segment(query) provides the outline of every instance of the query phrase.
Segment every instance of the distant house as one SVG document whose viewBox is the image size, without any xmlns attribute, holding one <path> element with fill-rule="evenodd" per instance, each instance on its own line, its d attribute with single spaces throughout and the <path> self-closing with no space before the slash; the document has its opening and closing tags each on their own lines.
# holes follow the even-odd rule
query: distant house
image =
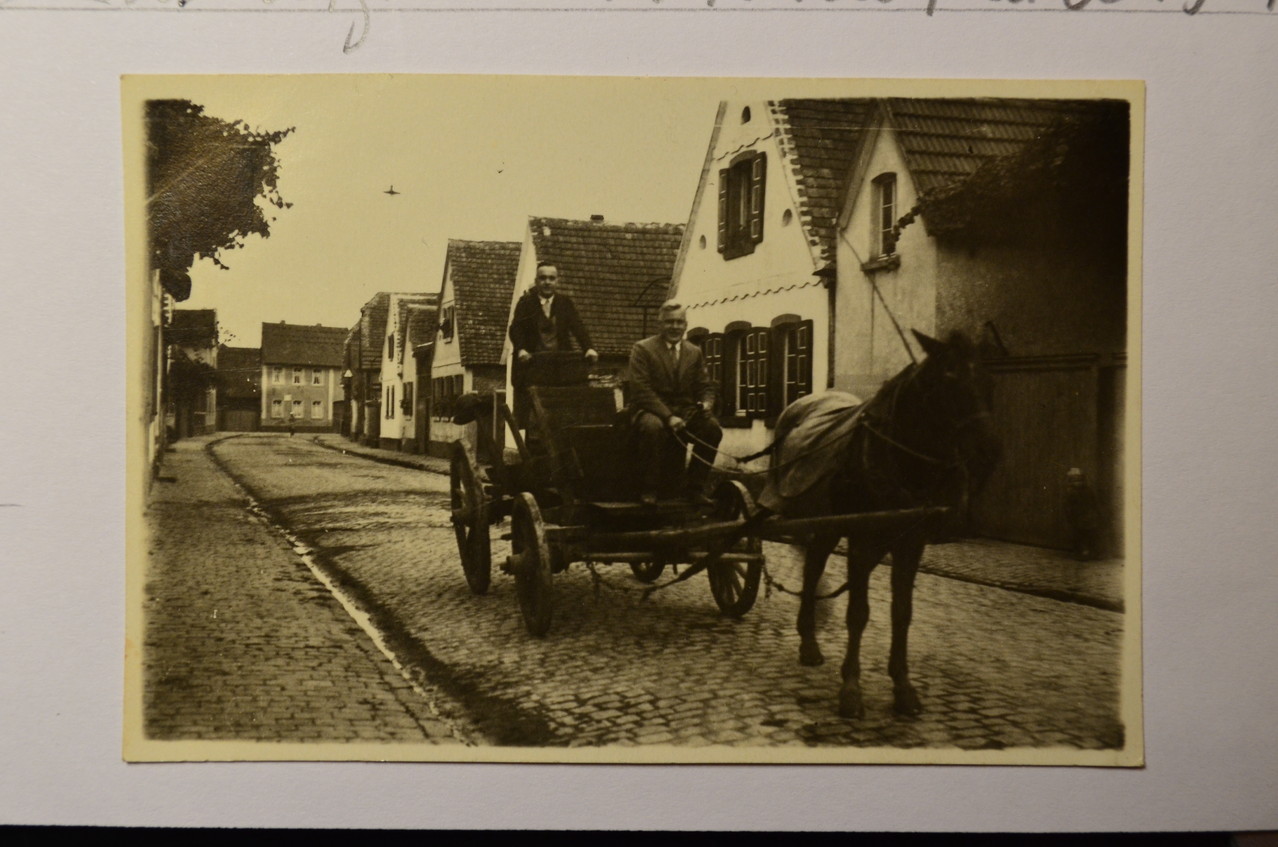
<svg viewBox="0 0 1278 847">
<path fill-rule="evenodd" d="M 558 290 L 571 297 L 600 357 L 591 377 L 597 384 L 621 386 L 632 345 L 657 331 L 657 311 L 668 290 L 684 228 L 683 224 L 657 223 L 607 223 L 599 215 L 587 220 L 530 217 L 522 247 L 503 334 L 508 329 L 519 297 L 533 287 L 537 263 L 553 261 L 559 272 Z M 508 397 L 513 396 L 510 381 L 511 344 L 507 333 L 503 342 L 503 359 L 507 365 L 506 388 Z"/>
<path fill-rule="evenodd" d="M 435 305 L 410 304 L 406 306 L 404 338 L 398 351 L 403 378 L 402 396 L 400 402 L 403 424 L 401 436 L 401 449 L 413 453 L 425 452 L 429 438 L 429 413 L 421 395 L 429 395 L 431 361 L 428 354 L 431 350 L 438 327 L 438 310 Z"/>
<path fill-rule="evenodd" d="M 169 347 L 170 426 L 175 439 L 215 432 L 217 423 L 217 385 L 215 377 L 218 348 L 216 311 L 211 309 L 174 309 L 164 335 Z"/>
<path fill-rule="evenodd" d="M 413 305 L 435 306 L 439 300 L 436 294 L 413 293 L 388 293 L 386 301 L 386 321 L 379 363 L 380 406 L 381 416 L 378 426 L 377 445 L 384 449 L 402 450 L 406 436 L 411 443 L 413 434 L 411 427 L 406 427 L 405 400 L 405 382 L 412 386 L 415 379 L 415 361 L 410 353 L 407 359 L 407 371 L 403 354 L 408 327 L 408 310 Z"/>
<path fill-rule="evenodd" d="M 333 327 L 292 325 L 281 322 L 263 324 L 261 353 L 262 375 L 260 426 L 261 430 L 282 431 L 292 426 L 299 431 L 339 431 L 344 399 L 341 381 L 344 346 L 348 330 Z"/>
<path fill-rule="evenodd" d="M 718 415 L 726 430 L 722 450 L 738 455 L 760 449 L 772 439 L 768 431 L 783 408 L 798 397 L 832 385 L 832 329 L 837 232 L 835 224 L 872 102 L 865 99 L 789 100 L 721 103 L 674 271 L 671 295 L 688 308 L 689 338 L 701 345 L 720 392 Z"/>
<path fill-rule="evenodd" d="M 255 431 L 261 426 L 261 387 L 262 373 L 261 348 L 231 347 L 221 344 L 218 349 L 216 374 L 218 391 L 218 417 L 217 430 L 222 431 Z"/>
<path fill-rule="evenodd" d="M 889 99 L 874 102 L 838 219 L 836 385 L 867 397 L 911 359 L 894 323 L 939 336 L 958 329 L 983 345 L 994 377 L 995 420 L 1004 437 L 1004 459 L 974 508 L 975 525 L 983 534 L 1047 546 L 1066 546 L 1068 529 L 1062 507 L 1066 472 L 1080 467 L 1100 493 L 1117 546 L 1122 504 L 1121 439 L 1126 381 L 1128 114 L 1126 103 L 1090 101 Z"/>
<path fill-rule="evenodd" d="M 504 391 L 506 380 L 503 347 L 508 327 L 510 305 L 520 261 L 521 242 L 449 240 L 440 294 L 439 319 L 433 345 L 429 393 L 425 395 L 430 421 L 430 450 L 437 455 L 446 455 L 452 442 L 464 437 L 465 428 L 452 423 L 453 399 L 469 391 Z"/>
</svg>

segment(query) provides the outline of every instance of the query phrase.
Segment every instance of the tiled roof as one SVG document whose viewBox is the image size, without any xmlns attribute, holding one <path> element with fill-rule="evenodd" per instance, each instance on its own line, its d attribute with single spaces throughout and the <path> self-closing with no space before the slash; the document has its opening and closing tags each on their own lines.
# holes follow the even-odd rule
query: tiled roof
<svg viewBox="0 0 1278 847">
<path fill-rule="evenodd" d="M 469 366 L 500 363 L 521 249 L 521 242 L 471 241 L 453 239 L 449 241 L 447 261 L 456 311 L 456 324 L 462 365 Z"/>
<path fill-rule="evenodd" d="M 176 309 L 172 312 L 170 325 L 165 329 L 166 338 L 171 343 L 188 348 L 208 348 L 216 345 L 217 331 L 216 309 Z"/>
<path fill-rule="evenodd" d="M 559 289 L 572 298 L 599 354 L 625 355 L 633 343 L 656 331 L 655 310 L 665 298 L 684 228 L 684 224 L 640 223 L 611 224 L 604 222 L 540 218 L 531 218 L 529 223 L 537 260 L 554 262 L 560 273 Z"/>
<path fill-rule="evenodd" d="M 438 294 L 387 292 L 379 292 L 365 304 L 361 311 L 360 333 L 361 337 L 360 362 L 360 369 L 380 369 L 385 350 L 390 299 L 393 293 L 398 293 L 410 303 L 437 303 Z"/>
<path fill-rule="evenodd" d="M 1095 105 L 1086 101 L 1019 100 L 1011 99 L 911 99 L 895 98 L 887 101 L 890 119 L 920 195 L 970 175 L 982 164 L 991 159 L 1014 154 L 1062 118 L 1085 111 Z"/>
<path fill-rule="evenodd" d="M 261 355 L 260 348 L 231 347 L 223 345 L 218 349 L 217 369 L 221 396 L 230 399 L 255 398 L 260 396 Z"/>
<path fill-rule="evenodd" d="M 836 225 L 859 144 L 871 116 L 873 100 L 861 98 L 849 99 L 792 99 L 776 101 L 770 105 L 780 130 L 778 141 L 787 153 L 796 184 L 799 216 L 810 244 L 817 248 L 822 261 L 832 262 L 836 254 Z"/>
<path fill-rule="evenodd" d="M 261 355 L 263 363 L 286 365 L 313 365 L 339 367 L 343 364 L 344 346 L 348 331 L 343 328 L 317 326 L 291 325 L 282 323 L 263 323 Z"/>
<path fill-rule="evenodd" d="M 434 340 L 438 325 L 438 308 L 434 305 L 412 304 L 407 309 L 407 328 L 400 353 L 401 360 L 412 358 L 412 351 L 407 348 L 410 341 L 414 347 Z"/>
</svg>

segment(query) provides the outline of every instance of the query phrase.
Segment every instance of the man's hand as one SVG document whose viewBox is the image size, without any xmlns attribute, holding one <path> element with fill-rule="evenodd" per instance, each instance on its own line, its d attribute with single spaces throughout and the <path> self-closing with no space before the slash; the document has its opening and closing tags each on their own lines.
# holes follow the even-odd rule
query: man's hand
<svg viewBox="0 0 1278 847">
<path fill-rule="evenodd" d="M 532 355 L 530 352 L 520 349 L 522 350 L 517 351 L 517 357 L 518 361 L 522 362 L 526 362 L 532 359 Z"/>
<path fill-rule="evenodd" d="M 593 364 L 597 362 L 599 357 L 598 353 L 593 349 L 589 349 L 585 351 L 584 355 L 586 359 L 589 363 Z"/>
<path fill-rule="evenodd" d="M 673 432 L 677 433 L 682 431 L 686 426 L 686 422 L 680 416 L 673 415 L 668 419 L 667 424 Z"/>
</svg>

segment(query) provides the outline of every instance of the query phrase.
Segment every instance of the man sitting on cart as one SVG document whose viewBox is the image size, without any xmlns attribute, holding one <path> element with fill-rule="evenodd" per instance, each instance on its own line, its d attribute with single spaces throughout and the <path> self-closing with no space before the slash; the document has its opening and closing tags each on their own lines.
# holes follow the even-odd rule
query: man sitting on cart
<svg viewBox="0 0 1278 847">
<path fill-rule="evenodd" d="M 571 298 L 556 291 L 559 280 L 558 268 L 554 263 L 542 261 L 536 266 L 534 287 L 525 293 L 516 304 L 509 332 L 515 358 L 512 374 L 515 405 L 514 413 L 521 429 L 527 427 L 528 402 L 527 393 L 530 367 L 534 353 L 571 350 L 573 337 L 580 346 L 587 361 L 592 365 L 599 359 L 588 333 Z"/>
<path fill-rule="evenodd" d="M 660 309 L 658 334 L 634 344 L 629 362 L 631 426 L 634 434 L 640 478 L 640 502 L 650 506 L 657 504 L 663 449 L 671 437 L 694 448 L 692 462 L 686 474 L 684 489 L 689 499 L 701 506 L 712 502 L 703 492 L 723 432 L 713 414 L 716 391 L 709 378 L 702 349 L 684 339 L 687 326 L 686 312 L 682 304 L 668 300 Z"/>
</svg>

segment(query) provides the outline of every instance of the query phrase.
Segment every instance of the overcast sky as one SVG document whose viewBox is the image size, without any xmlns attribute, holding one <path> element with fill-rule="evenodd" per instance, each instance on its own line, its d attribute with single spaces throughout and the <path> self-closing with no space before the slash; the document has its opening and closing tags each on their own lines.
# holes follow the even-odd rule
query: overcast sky
<svg viewBox="0 0 1278 847">
<path fill-rule="evenodd" d="M 183 97 L 204 106 L 208 114 L 268 130 L 296 128 L 276 149 L 281 163 L 279 191 L 294 206 L 278 212 L 269 238 L 249 237 L 243 250 L 223 251 L 224 271 L 203 259 L 192 268 L 193 294 L 181 308 L 214 308 L 231 346 L 258 346 L 262 321 L 349 327 L 358 319 L 359 307 L 378 291 L 439 291 L 448 238 L 520 241 L 528 215 L 583 218 L 602 213 L 609 221 L 687 222 L 719 100 L 731 94 L 732 85 L 611 79 L 377 76 L 176 77 L 147 79 L 145 97 Z M 392 184 L 401 195 L 384 194 Z"/>
</svg>

